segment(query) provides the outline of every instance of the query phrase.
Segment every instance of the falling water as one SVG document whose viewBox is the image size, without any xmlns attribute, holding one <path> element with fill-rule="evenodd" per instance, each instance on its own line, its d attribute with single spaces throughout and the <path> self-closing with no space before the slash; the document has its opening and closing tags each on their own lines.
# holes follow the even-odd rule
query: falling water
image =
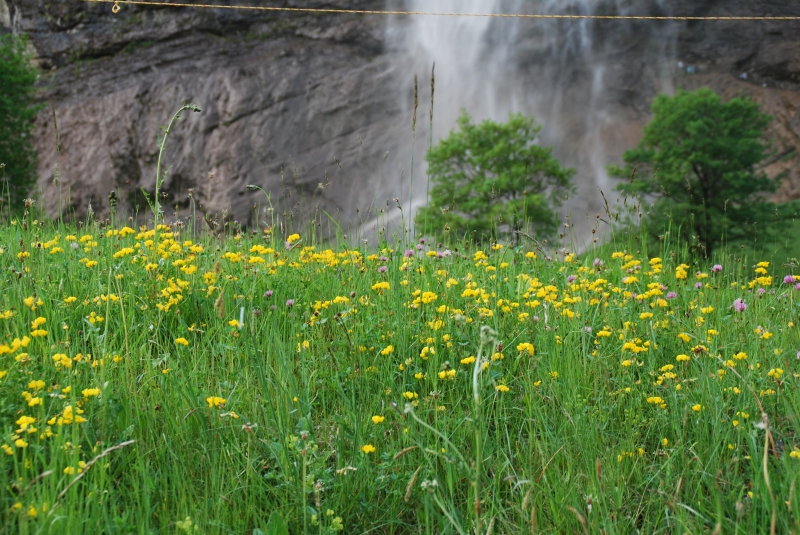
<svg viewBox="0 0 800 535">
<path fill-rule="evenodd" d="M 431 63 L 436 62 L 436 98 L 433 136 L 436 140 L 451 131 L 462 108 L 476 119 L 505 120 L 511 111 L 532 114 L 542 126 L 542 143 L 553 146 L 555 155 L 577 170 L 577 194 L 563 210 L 572 214 L 579 239 L 587 237 L 601 205 L 600 189 L 613 203 L 613 182 L 605 171 L 609 163 L 619 162 L 622 152 L 636 142 L 647 119 L 649 100 L 658 92 L 671 92 L 675 36 L 673 25 L 649 22 L 577 20 L 544 20 L 474 17 L 417 16 L 393 23 L 389 40 L 406 55 L 417 73 L 429 72 Z M 639 3 L 635 10 L 627 0 L 410 0 L 405 6 L 413 10 L 472 13 L 564 13 L 667 14 L 661 0 Z M 425 188 L 414 186 L 416 205 L 425 203 Z"/>
</svg>

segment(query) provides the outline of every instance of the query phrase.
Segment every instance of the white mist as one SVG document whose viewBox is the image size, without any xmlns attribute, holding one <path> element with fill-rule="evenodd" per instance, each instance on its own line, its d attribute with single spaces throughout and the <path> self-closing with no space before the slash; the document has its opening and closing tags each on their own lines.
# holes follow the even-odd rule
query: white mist
<svg viewBox="0 0 800 535">
<path fill-rule="evenodd" d="M 404 56 L 420 78 L 420 106 L 418 111 L 417 164 L 423 160 L 427 141 L 429 71 L 436 61 L 436 90 L 433 140 L 446 136 L 463 108 L 477 120 L 488 118 L 504 121 L 511 111 L 532 114 L 543 127 L 541 143 L 552 146 L 563 163 L 576 168 L 578 192 L 563 211 L 572 215 L 579 243 L 587 238 L 602 205 L 601 188 L 612 203 L 616 196 L 606 170 L 607 164 L 620 161 L 621 153 L 637 140 L 646 121 L 649 104 L 625 102 L 625 88 L 640 79 L 648 87 L 632 87 L 628 89 L 651 94 L 672 91 L 675 26 L 663 23 L 591 20 L 538 20 L 515 18 L 415 16 L 391 21 L 388 40 Z M 477 13 L 541 13 L 545 14 L 650 13 L 663 7 L 658 0 L 646 7 L 639 1 L 634 9 L 627 0 L 408 0 L 404 7 L 414 11 Z M 424 163 L 416 167 L 413 194 L 415 207 L 425 202 Z M 405 86 L 401 98 L 409 101 Z M 407 184 L 404 180 L 404 196 L 407 200 Z"/>
</svg>

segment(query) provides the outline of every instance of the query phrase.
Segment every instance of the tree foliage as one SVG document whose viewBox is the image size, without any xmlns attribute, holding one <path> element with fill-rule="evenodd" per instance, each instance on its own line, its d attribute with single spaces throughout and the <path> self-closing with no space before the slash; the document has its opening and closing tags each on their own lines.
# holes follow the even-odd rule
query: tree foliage
<svg viewBox="0 0 800 535">
<path fill-rule="evenodd" d="M 552 155 L 550 148 L 540 146 L 536 142 L 541 127 L 535 124 L 534 119 L 520 114 L 511 114 L 507 123 L 498 123 L 488 119 L 475 125 L 464 110 L 457 122 L 459 129 L 430 149 L 426 157 L 432 188 L 428 206 L 418 211 L 415 221 L 417 228 L 438 236 L 450 233 L 460 236 L 468 233 L 480 238 L 495 239 L 501 234 L 522 229 L 546 235 L 552 235 L 557 227 L 557 216 L 554 209 L 560 206 L 572 188 L 573 169 L 563 167 Z"/>
<path fill-rule="evenodd" d="M 0 189 L 5 199 L 10 195 L 12 206 L 19 206 L 19 201 L 27 195 L 36 179 L 36 155 L 31 142 L 31 133 L 35 116 L 39 109 L 32 101 L 37 74 L 26 51 L 26 39 L 8 34 L 0 35 L 0 163 L 5 164 L 4 169 L 0 170 L 0 178 L 5 177 L 5 181 Z"/>
<path fill-rule="evenodd" d="M 649 213 L 650 227 L 657 232 L 671 221 L 673 229 L 680 226 L 683 237 L 696 244 L 709 256 L 725 237 L 732 242 L 744 238 L 756 228 L 768 222 L 775 208 L 774 204 L 767 201 L 767 195 L 776 191 L 778 183 L 757 168 L 767 155 L 768 145 L 762 140 L 771 118 L 759 110 L 758 105 L 745 97 L 738 97 L 725 102 L 712 90 L 703 88 L 693 92 L 680 91 L 674 96 L 659 95 L 652 104 L 653 116 L 638 147 L 624 153 L 625 167 L 611 167 L 611 174 L 627 180 L 618 189 L 654 200 Z"/>
</svg>

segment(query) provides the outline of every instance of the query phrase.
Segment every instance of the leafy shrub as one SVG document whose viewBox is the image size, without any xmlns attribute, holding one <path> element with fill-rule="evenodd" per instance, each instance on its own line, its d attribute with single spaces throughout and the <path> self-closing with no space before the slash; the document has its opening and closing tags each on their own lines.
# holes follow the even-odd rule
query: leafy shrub
<svg viewBox="0 0 800 535">
<path fill-rule="evenodd" d="M 756 168 L 767 156 L 768 147 L 763 138 L 771 118 L 760 111 L 757 104 L 745 97 L 738 97 L 725 102 L 712 90 L 705 88 L 692 92 L 679 91 L 675 96 L 659 95 L 652 104 L 653 118 L 645 129 L 643 138 L 637 148 L 624 152 L 624 167 L 610 167 L 611 175 L 628 179 L 618 187 L 621 191 L 654 200 L 649 215 L 650 228 L 659 233 L 670 221 L 679 224 L 682 238 L 696 244 L 708 256 L 726 238 L 732 241 L 745 238 L 755 225 L 768 223 L 777 205 L 767 201 L 767 195 L 776 191 L 779 182 Z"/>
<path fill-rule="evenodd" d="M 0 176 L 5 178 L 2 191 L 4 198 L 14 206 L 19 206 L 19 201 L 27 195 L 36 178 L 36 155 L 31 142 L 31 132 L 34 119 L 39 107 L 32 104 L 32 98 L 37 77 L 37 72 L 25 50 L 27 40 L 10 34 L 0 35 L 0 163 L 4 164 L 4 168 Z"/>
<path fill-rule="evenodd" d="M 535 144 L 541 127 L 535 124 L 534 118 L 512 113 L 508 122 L 501 124 L 488 119 L 478 124 L 473 124 L 469 115 L 464 111 L 457 121 L 460 130 L 453 131 L 428 152 L 429 175 L 433 184 L 429 205 L 417 212 L 416 226 L 439 237 L 451 232 L 459 236 L 469 233 L 478 238 L 496 238 L 511 231 L 525 229 L 547 235 L 553 234 L 557 227 L 557 215 L 553 208 L 558 208 L 572 188 L 573 169 L 563 167 L 551 154 L 551 149 Z"/>
</svg>

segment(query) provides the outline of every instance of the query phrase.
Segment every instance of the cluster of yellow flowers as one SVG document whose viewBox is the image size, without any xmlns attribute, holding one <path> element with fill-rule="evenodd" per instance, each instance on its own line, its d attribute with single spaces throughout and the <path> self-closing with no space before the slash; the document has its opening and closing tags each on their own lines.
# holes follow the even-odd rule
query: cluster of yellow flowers
<svg viewBox="0 0 800 535">
<path fill-rule="evenodd" d="M 338 370 L 353 380 L 374 381 L 383 396 L 442 414 L 464 401 L 478 379 L 497 404 L 517 403 L 532 392 L 551 393 L 589 362 L 606 371 L 615 395 L 634 400 L 639 411 L 656 420 L 676 411 L 696 419 L 715 417 L 738 429 L 754 406 L 732 374 L 752 383 L 759 396 L 779 396 L 797 376 L 784 361 L 798 338 L 786 300 L 777 294 L 769 263 L 760 261 L 742 282 L 723 278 L 715 268 L 709 274 L 662 257 L 642 258 L 624 251 L 613 252 L 610 262 L 580 262 L 574 254 L 565 253 L 560 261 L 498 245 L 468 254 L 421 246 L 402 252 L 385 247 L 373 254 L 351 250 L 318 249 L 294 233 L 276 246 L 271 232 L 251 239 L 240 233 L 219 248 L 182 238 L 179 228 L 160 224 L 157 229 L 140 228 L 51 237 L 13 255 L 0 256 L 0 262 L 24 273 L 31 265 L 57 257 L 80 265 L 81 281 L 62 291 L 63 281 L 50 281 L 2 303 L 0 323 L 7 337 L 0 344 L 0 389 L 16 406 L 0 444 L 6 456 L 30 455 L 30 444 L 44 447 L 66 425 L 72 432 L 90 420 L 93 409 L 111 398 L 104 377 L 121 364 L 141 365 L 131 352 L 158 349 L 151 363 L 157 379 L 197 358 L 216 359 L 221 346 L 231 353 L 247 349 L 241 339 L 257 340 L 260 326 L 269 321 L 278 324 L 293 360 Z M 392 412 L 365 407 L 366 439 L 352 448 L 360 458 L 373 459 L 391 425 L 400 425 Z M 238 418 L 237 395 L 215 385 L 193 400 L 215 418 Z M 702 383 L 719 384 L 722 400 L 718 406 L 700 396 Z M 126 329 L 135 325 L 142 333 L 146 350 L 129 347 Z M 651 450 L 628 445 L 618 460 L 651 455 Z M 750 321 L 752 311 L 769 307 L 779 310 Z M 307 402 L 299 392 L 291 393 L 293 408 Z M 800 458 L 800 449 L 792 449 L 791 458 Z M 719 295 L 738 297 L 727 303 Z M 226 392 L 229 399 L 209 393 Z M 72 464 L 63 473 L 76 473 Z"/>
</svg>

